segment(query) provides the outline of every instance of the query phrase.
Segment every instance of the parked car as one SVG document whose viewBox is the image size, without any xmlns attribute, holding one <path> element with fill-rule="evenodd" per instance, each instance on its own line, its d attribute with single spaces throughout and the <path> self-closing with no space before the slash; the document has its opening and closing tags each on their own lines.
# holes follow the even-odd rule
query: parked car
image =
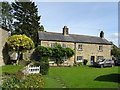
<svg viewBox="0 0 120 90">
<path fill-rule="evenodd" d="M 116 61 L 115 59 L 115 65 L 120 65 L 120 59 L 119 57 Z"/>
<path fill-rule="evenodd" d="M 97 60 L 97 62 L 94 62 L 94 65 L 102 68 L 105 67 L 109 66 L 113 67 L 115 64 L 113 60 L 109 59 L 105 59 L 101 60 Z"/>
</svg>

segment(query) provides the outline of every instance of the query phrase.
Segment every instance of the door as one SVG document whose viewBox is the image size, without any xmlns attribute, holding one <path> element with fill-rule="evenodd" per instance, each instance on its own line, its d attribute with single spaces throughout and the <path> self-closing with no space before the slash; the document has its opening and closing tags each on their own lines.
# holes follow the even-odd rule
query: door
<svg viewBox="0 0 120 90">
<path fill-rule="evenodd" d="M 93 65 L 95 60 L 95 56 L 91 56 L 91 65 Z"/>
</svg>

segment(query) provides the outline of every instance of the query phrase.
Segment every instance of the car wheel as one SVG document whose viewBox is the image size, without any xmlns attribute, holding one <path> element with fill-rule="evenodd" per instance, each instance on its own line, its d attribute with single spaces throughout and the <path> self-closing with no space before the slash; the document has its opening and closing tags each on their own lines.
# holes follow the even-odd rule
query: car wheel
<svg viewBox="0 0 120 90">
<path fill-rule="evenodd" d="M 113 63 L 111 66 L 112 67 L 114 67 Z"/>
<path fill-rule="evenodd" d="M 99 66 L 102 68 L 105 66 L 103 65 Z"/>
</svg>

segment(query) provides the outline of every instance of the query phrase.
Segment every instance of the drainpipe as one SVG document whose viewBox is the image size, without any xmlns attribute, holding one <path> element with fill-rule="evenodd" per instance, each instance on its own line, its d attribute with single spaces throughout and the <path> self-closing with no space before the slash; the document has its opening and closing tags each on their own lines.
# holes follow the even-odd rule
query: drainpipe
<svg viewBox="0 0 120 90">
<path fill-rule="evenodd" d="M 74 43 L 74 47 L 75 53 L 74 58 L 74 62 L 76 65 L 76 43 Z"/>
</svg>

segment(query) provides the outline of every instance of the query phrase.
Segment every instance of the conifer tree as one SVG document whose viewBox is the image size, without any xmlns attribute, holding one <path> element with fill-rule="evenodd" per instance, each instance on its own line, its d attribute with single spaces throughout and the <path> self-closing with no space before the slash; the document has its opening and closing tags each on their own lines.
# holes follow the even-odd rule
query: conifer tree
<svg viewBox="0 0 120 90">
<path fill-rule="evenodd" d="M 2 25 L 11 31 L 12 34 L 13 30 L 12 24 L 13 20 L 13 14 L 12 16 L 13 10 L 11 6 L 8 2 L 4 1 L 6 2 L 0 2 L 0 12 L 1 10 L 0 14 L 1 18 L 0 19 L 0 24 Z"/>
<path fill-rule="evenodd" d="M 14 21 L 15 32 L 13 33 L 18 34 L 24 34 L 29 37 L 33 40 L 36 46 L 37 46 L 38 42 L 38 29 L 40 28 L 39 24 L 40 16 L 38 16 L 38 9 L 34 2 L 33 2 L 29 0 L 25 0 L 28 2 L 22 2 L 22 0 L 16 0 L 13 4 L 12 2 L 12 6 L 14 10 L 15 22 Z"/>
<path fill-rule="evenodd" d="M 39 29 L 39 31 L 44 31 L 44 26 L 42 24 Z"/>
</svg>

